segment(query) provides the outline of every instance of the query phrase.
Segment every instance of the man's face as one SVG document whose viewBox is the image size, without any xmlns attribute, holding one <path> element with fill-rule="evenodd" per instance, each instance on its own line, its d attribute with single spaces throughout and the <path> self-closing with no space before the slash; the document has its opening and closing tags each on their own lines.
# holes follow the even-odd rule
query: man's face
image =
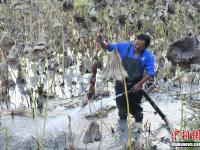
<svg viewBox="0 0 200 150">
<path fill-rule="evenodd" d="M 146 48 L 145 45 L 145 41 L 137 39 L 136 39 L 134 44 L 134 48 L 136 52 L 141 52 Z"/>
</svg>

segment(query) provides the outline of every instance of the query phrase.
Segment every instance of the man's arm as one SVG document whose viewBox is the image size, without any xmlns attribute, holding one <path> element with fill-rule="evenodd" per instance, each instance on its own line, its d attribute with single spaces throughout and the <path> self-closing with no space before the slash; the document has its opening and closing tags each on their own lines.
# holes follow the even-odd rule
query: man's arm
<svg viewBox="0 0 200 150">
<path fill-rule="evenodd" d="M 102 36 L 102 32 L 99 32 L 97 35 L 97 41 L 101 47 L 102 48 L 111 52 L 112 51 L 116 49 L 118 49 L 119 44 L 115 43 L 109 42 Z"/>
<path fill-rule="evenodd" d="M 106 49 L 108 49 L 108 42 L 104 40 L 100 40 L 99 43 L 101 47 L 101 48 Z"/>
<path fill-rule="evenodd" d="M 137 83 L 133 86 L 133 92 L 136 92 L 140 90 L 142 86 L 147 80 L 151 80 L 154 76 L 155 72 L 154 69 L 154 65 L 155 63 L 153 55 L 152 56 L 151 52 L 147 58 L 145 65 L 145 71 L 146 71 L 142 79 Z"/>
</svg>

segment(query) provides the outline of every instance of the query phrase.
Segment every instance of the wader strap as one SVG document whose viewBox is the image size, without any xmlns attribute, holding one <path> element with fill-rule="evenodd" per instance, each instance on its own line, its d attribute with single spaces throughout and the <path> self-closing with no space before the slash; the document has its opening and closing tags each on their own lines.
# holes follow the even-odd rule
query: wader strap
<svg viewBox="0 0 200 150">
<path fill-rule="evenodd" d="M 125 56 L 129 57 L 128 56 L 128 55 L 132 46 L 132 42 L 127 49 L 126 52 Z"/>
</svg>

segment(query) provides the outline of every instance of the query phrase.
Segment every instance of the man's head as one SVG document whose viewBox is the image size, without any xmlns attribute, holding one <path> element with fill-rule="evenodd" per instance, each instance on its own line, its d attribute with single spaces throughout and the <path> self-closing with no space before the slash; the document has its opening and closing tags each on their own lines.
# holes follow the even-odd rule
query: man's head
<svg viewBox="0 0 200 150">
<path fill-rule="evenodd" d="M 144 34 L 141 34 L 137 36 L 135 41 L 134 46 L 136 52 L 141 52 L 142 51 L 150 45 L 150 37 L 148 35 Z"/>
</svg>

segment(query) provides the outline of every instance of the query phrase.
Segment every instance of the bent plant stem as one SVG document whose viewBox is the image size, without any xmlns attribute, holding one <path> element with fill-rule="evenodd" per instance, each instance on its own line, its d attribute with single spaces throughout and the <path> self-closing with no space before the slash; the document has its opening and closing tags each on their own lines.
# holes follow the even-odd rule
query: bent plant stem
<svg viewBox="0 0 200 150">
<path fill-rule="evenodd" d="M 129 101 L 128 96 L 126 84 L 126 81 L 124 77 L 123 79 L 125 91 L 125 96 L 127 105 L 128 119 L 128 133 L 129 147 L 130 145 L 129 149 L 132 150 L 131 136 L 131 128 L 130 115 Z"/>
<path fill-rule="evenodd" d="M 84 131 L 83 129 L 78 139 L 77 144 L 78 145 L 83 133 L 84 133 Z"/>
<path fill-rule="evenodd" d="M 37 143 L 38 146 L 37 150 L 40 150 L 40 144 L 39 141 L 37 139 L 36 140 L 34 136 L 31 136 L 33 139 Z M 29 145 L 32 145 L 29 143 Z M 30 141 L 29 141 L 30 142 Z"/>
</svg>

